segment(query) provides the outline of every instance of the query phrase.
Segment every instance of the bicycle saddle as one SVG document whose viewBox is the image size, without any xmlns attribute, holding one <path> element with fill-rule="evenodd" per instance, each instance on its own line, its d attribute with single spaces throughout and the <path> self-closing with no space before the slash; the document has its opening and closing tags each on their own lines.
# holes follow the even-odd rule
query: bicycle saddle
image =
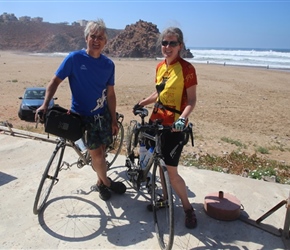
<svg viewBox="0 0 290 250">
<path fill-rule="evenodd" d="M 141 108 L 134 110 L 134 115 L 139 115 L 139 116 L 144 118 L 144 117 L 148 116 L 148 109 L 147 109 L 143 107 L 144 108 Z"/>
</svg>

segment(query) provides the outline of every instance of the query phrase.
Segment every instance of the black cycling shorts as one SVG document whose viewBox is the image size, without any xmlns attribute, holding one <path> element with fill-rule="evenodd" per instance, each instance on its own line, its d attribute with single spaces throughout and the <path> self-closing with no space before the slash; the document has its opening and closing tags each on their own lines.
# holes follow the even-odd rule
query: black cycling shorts
<svg viewBox="0 0 290 250">
<path fill-rule="evenodd" d="M 182 132 L 177 132 L 165 131 L 162 135 L 162 144 L 161 148 L 164 159 L 166 165 L 174 166 L 178 166 L 179 161 L 183 148 L 184 133 Z"/>
</svg>

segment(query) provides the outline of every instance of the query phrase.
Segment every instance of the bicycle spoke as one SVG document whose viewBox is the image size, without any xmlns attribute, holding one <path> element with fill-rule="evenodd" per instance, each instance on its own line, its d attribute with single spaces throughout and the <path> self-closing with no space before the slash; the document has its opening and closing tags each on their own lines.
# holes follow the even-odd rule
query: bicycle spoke
<svg viewBox="0 0 290 250">
<path fill-rule="evenodd" d="M 44 227 L 46 232 L 54 237 L 62 240 L 67 241 L 81 242 L 94 239 L 100 235 L 105 227 L 107 222 L 105 213 L 103 211 L 96 203 L 84 198 L 70 195 L 71 196 L 63 196 L 49 200 L 42 214 L 40 214 L 39 219 L 40 224 Z"/>
</svg>

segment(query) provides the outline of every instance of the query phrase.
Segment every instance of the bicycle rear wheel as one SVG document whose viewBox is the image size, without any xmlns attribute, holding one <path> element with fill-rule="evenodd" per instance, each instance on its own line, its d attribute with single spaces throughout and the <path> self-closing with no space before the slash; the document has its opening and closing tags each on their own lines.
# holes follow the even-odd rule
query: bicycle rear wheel
<svg viewBox="0 0 290 250">
<path fill-rule="evenodd" d="M 119 120 L 118 122 L 118 126 L 119 130 L 117 135 L 113 136 L 113 141 L 106 149 L 106 161 L 107 169 L 108 171 L 113 164 L 120 153 L 122 148 L 124 137 L 124 128 L 121 122 Z"/>
<path fill-rule="evenodd" d="M 126 151 L 127 157 L 131 158 L 132 156 L 133 160 L 136 156 L 137 158 L 139 153 L 138 136 L 140 134 L 136 133 L 137 123 L 137 121 L 133 120 L 133 122 L 132 120 L 129 127 L 128 125 L 127 134 L 127 140 Z"/>
<path fill-rule="evenodd" d="M 173 245 L 174 235 L 174 212 L 172 191 L 170 183 L 169 177 L 166 166 L 163 160 L 159 159 L 157 163 L 155 161 L 152 176 L 152 195 L 151 200 L 153 207 L 154 222 L 155 230 L 158 240 L 160 247 L 167 250 L 171 249 Z M 162 196 L 167 198 L 167 200 L 160 200 Z"/>
<path fill-rule="evenodd" d="M 41 211 L 45 204 L 50 194 L 54 184 L 58 183 L 58 178 L 57 178 L 61 165 L 65 147 L 65 144 L 61 141 L 59 141 L 55 148 L 54 152 L 53 152 L 44 172 L 41 179 L 36 195 L 33 208 L 33 214 L 37 214 Z"/>
</svg>

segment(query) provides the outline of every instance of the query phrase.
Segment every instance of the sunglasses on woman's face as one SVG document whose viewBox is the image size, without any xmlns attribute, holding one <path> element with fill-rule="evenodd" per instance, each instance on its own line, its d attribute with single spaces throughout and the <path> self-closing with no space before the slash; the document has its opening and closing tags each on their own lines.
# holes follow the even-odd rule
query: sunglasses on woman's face
<svg viewBox="0 0 290 250">
<path fill-rule="evenodd" d="M 161 45 L 165 47 L 169 45 L 171 47 L 175 47 L 179 45 L 180 43 L 177 41 L 168 41 L 164 40 L 164 42 L 163 40 L 161 44 L 163 44 Z"/>
</svg>

